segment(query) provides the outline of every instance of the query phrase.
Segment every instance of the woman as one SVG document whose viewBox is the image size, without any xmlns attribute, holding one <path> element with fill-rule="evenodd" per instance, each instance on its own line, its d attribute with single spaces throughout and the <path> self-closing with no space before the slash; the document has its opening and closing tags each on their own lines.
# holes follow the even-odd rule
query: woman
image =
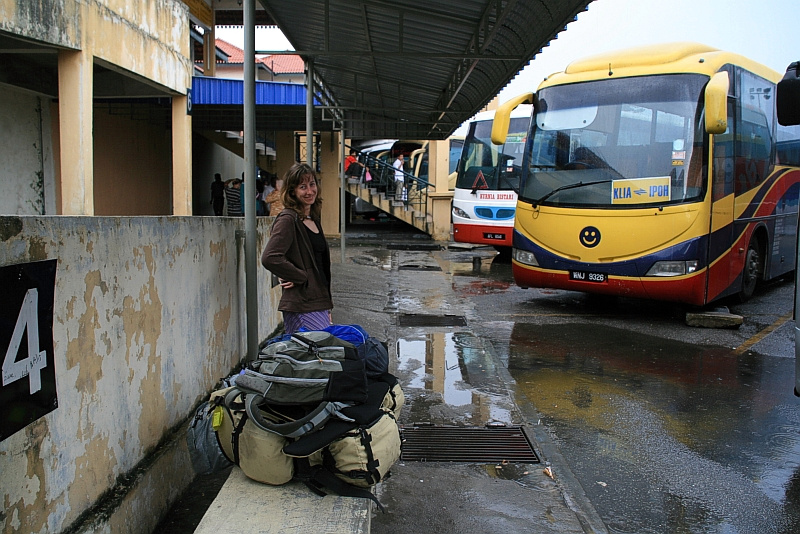
<svg viewBox="0 0 800 534">
<path fill-rule="evenodd" d="M 323 329 L 331 324 L 331 310 L 333 306 L 330 288 L 330 253 L 320 222 L 322 200 L 318 190 L 319 186 L 317 178 L 312 168 L 306 164 L 296 163 L 286 172 L 281 193 L 281 199 L 285 207 L 277 216 L 273 224 L 270 237 L 261 257 L 262 265 L 278 277 L 283 290 L 278 309 L 283 313 L 285 333 L 292 333 L 304 327 L 310 330 Z"/>
</svg>

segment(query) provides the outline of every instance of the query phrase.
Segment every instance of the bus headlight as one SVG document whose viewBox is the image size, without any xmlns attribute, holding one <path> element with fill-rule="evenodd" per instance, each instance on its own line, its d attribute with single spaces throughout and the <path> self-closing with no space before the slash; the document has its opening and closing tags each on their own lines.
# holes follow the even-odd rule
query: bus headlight
<svg viewBox="0 0 800 534">
<path fill-rule="evenodd" d="M 470 218 L 468 214 L 462 209 L 458 207 L 453 207 L 453 213 L 454 215 L 462 218 L 468 219 Z"/>
<path fill-rule="evenodd" d="M 533 266 L 539 266 L 538 262 L 532 252 L 520 249 L 514 248 L 513 251 L 513 257 L 517 262 Z"/>
<path fill-rule="evenodd" d="M 658 261 L 650 268 L 646 274 L 646 276 L 666 277 L 690 274 L 696 271 L 698 267 L 698 260 L 689 260 L 687 261 Z"/>
</svg>

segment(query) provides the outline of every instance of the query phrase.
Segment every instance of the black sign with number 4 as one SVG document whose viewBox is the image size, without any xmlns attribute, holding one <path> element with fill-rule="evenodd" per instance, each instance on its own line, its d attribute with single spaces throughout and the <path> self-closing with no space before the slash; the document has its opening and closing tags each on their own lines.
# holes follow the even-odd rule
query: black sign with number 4
<svg viewBox="0 0 800 534">
<path fill-rule="evenodd" d="M 2 380 L 0 390 L 0 442 L 58 407 L 53 348 L 53 313 L 57 259 L 37 262 L 0 267 L 0 285 L 3 289 L 4 302 L 0 309 L 0 355 L 2 359 Z"/>
</svg>

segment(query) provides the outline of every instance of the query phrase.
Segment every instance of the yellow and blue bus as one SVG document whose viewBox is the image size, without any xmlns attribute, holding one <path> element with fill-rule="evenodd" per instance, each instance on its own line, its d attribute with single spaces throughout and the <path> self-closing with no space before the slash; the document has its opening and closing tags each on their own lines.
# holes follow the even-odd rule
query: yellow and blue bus
<svg viewBox="0 0 800 534">
<path fill-rule="evenodd" d="M 469 124 L 458 165 L 452 208 L 453 236 L 456 242 L 491 245 L 501 252 L 511 251 L 515 209 L 522 168 L 522 163 L 531 114 L 531 105 L 522 105 L 511 112 L 504 143 L 499 147 L 493 145 L 491 138 L 494 111 L 488 111 L 477 114 Z"/>
<path fill-rule="evenodd" d="M 513 277 L 520 287 L 554 288 L 684 303 L 701 306 L 732 294 L 749 299 L 759 281 L 774 278 L 795 269 L 800 169 L 792 151 L 777 146 L 797 139 L 796 133 L 777 125 L 774 90 L 782 75 L 747 58 L 695 43 L 675 43 L 602 54 L 573 62 L 541 83 L 537 91 L 514 98 L 496 110 L 492 141 L 502 145 L 512 109 L 524 102 L 534 105 L 518 196 L 513 239 Z"/>
</svg>

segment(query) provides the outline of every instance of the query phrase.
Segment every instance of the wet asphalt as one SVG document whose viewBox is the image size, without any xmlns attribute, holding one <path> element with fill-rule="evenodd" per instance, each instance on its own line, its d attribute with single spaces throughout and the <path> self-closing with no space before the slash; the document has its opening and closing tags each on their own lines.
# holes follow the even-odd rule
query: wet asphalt
<svg viewBox="0 0 800 534">
<path fill-rule="evenodd" d="M 376 492 L 388 513 L 374 512 L 371 527 L 373 533 L 588 533 L 800 533 L 800 399 L 793 396 L 794 351 L 791 280 L 768 284 L 749 303 L 722 302 L 745 319 L 738 329 L 707 329 L 686 326 L 686 308 L 668 304 L 593 297 L 581 293 L 517 288 L 513 283 L 510 265 L 489 248 L 452 244 L 441 249 L 424 236 L 389 225 L 349 228 L 344 252 L 332 241 L 335 323 L 357 323 L 390 345 L 391 366 L 402 382 L 407 400 L 399 421 L 405 429 L 424 424 L 482 427 L 490 423 L 523 426 L 541 463 L 399 461 Z M 174 533 L 193 532 L 192 520 L 200 521 L 202 504 L 183 503 L 156 532 Z M 218 479 L 197 480 L 190 491 L 212 499 Z"/>
</svg>

